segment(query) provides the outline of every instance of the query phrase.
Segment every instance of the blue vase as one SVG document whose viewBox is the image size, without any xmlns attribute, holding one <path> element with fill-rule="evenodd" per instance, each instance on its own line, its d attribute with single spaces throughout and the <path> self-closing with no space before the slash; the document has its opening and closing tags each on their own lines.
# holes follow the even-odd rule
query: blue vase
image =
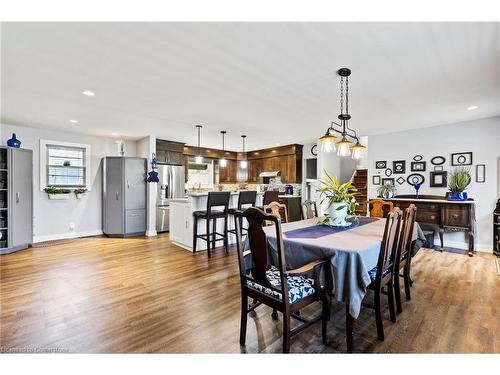
<svg viewBox="0 0 500 375">
<path fill-rule="evenodd" d="M 21 141 L 16 138 L 16 134 L 14 132 L 12 135 L 12 138 L 7 141 L 7 146 L 15 148 L 20 148 L 21 144 Z"/>
<path fill-rule="evenodd" d="M 463 191 L 465 192 L 455 193 L 451 193 L 450 198 L 450 200 L 461 201 L 465 201 L 468 199 L 468 195 L 467 192 Z"/>
</svg>

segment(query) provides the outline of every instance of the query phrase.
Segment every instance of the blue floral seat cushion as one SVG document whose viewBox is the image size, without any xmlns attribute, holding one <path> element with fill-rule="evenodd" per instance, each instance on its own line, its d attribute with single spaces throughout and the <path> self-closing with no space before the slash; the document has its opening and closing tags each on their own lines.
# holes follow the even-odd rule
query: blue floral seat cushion
<svg viewBox="0 0 500 375">
<path fill-rule="evenodd" d="M 287 281 L 289 296 L 289 302 L 292 304 L 302 299 L 315 293 L 314 282 L 312 279 L 301 275 L 302 276 L 287 276 Z M 273 290 L 248 279 L 247 282 L 247 286 L 249 287 L 263 292 L 281 300 L 282 298 L 282 293 Z M 273 266 L 268 270 L 266 272 L 266 277 L 271 285 L 276 288 L 281 288 L 281 284 L 279 270 Z"/>
<path fill-rule="evenodd" d="M 374 280 L 375 282 L 377 271 L 377 266 L 374 267 L 374 268 L 369 271 L 370 280 L 373 282 Z M 387 275 L 390 271 L 390 268 L 384 271 L 383 276 Z"/>
</svg>

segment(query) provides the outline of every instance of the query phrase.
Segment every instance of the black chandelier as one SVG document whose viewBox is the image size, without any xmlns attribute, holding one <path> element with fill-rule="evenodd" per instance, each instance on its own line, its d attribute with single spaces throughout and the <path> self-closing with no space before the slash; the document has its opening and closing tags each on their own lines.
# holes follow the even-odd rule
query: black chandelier
<svg viewBox="0 0 500 375">
<path fill-rule="evenodd" d="M 347 68 L 340 68 L 337 72 L 341 79 L 340 96 L 340 114 L 337 116 L 341 123 L 332 122 L 329 128 L 328 127 L 324 136 L 320 137 L 321 149 L 322 152 L 332 152 L 337 150 L 337 155 L 343 157 L 349 156 L 351 155 L 353 159 L 359 159 L 361 158 L 366 147 L 361 144 L 355 130 L 351 129 L 348 122 L 351 118 L 349 111 L 349 77 L 351 74 L 351 70 Z M 336 133 L 341 135 L 341 139 L 337 142 L 337 136 L 333 135 Z"/>
</svg>

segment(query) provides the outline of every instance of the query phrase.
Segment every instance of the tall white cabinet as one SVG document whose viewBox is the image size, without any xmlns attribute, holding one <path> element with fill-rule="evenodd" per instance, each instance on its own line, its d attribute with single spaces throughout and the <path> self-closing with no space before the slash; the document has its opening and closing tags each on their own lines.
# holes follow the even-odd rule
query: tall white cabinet
<svg viewBox="0 0 500 375">
<path fill-rule="evenodd" d="M 32 150 L 12 148 L 0 146 L 0 254 L 6 254 L 29 247 L 33 241 L 33 159 Z"/>
</svg>

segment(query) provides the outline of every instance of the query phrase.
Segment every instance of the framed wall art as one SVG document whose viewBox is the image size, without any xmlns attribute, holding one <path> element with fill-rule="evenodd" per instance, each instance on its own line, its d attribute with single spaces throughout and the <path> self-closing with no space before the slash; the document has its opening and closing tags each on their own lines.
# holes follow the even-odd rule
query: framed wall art
<svg viewBox="0 0 500 375">
<path fill-rule="evenodd" d="M 393 173 L 396 174 L 404 174 L 406 169 L 406 161 L 404 160 L 393 161 Z"/>
<path fill-rule="evenodd" d="M 409 175 L 408 174 L 407 180 L 408 184 L 412 185 L 413 186 L 417 184 L 418 184 L 422 185 L 425 181 L 425 177 L 422 175 L 417 173 L 413 173 Z"/>
<path fill-rule="evenodd" d="M 434 171 L 443 171 L 443 166 L 441 165 L 435 165 L 434 167 Z"/>
<path fill-rule="evenodd" d="M 395 183 L 394 178 L 382 178 L 382 185 L 391 184 L 391 185 L 395 185 Z"/>
<path fill-rule="evenodd" d="M 421 161 L 423 159 L 422 155 L 415 155 L 413 158 L 414 161 Z"/>
<path fill-rule="evenodd" d="M 372 178 L 372 184 L 375 185 L 380 185 L 381 183 L 381 177 L 378 175 L 374 175 Z"/>
<path fill-rule="evenodd" d="M 399 185 L 403 185 L 406 181 L 407 180 L 403 177 L 399 177 L 399 179 L 398 177 L 396 181 Z"/>
<path fill-rule="evenodd" d="M 442 165 L 446 162 L 446 158 L 442 156 L 436 156 L 431 159 L 431 164 L 436 165 Z"/>
<path fill-rule="evenodd" d="M 385 173 L 386 176 L 389 177 L 393 174 L 393 171 L 389 168 L 387 168 L 384 173 Z"/>
<path fill-rule="evenodd" d="M 385 169 L 387 166 L 387 162 L 385 161 L 376 161 L 375 164 L 375 168 L 378 169 Z"/>
<path fill-rule="evenodd" d="M 480 164 L 476 165 L 476 182 L 479 183 L 485 183 L 485 164 Z"/>
<path fill-rule="evenodd" d="M 430 172 L 430 187 L 447 187 L 447 172 L 445 171 L 433 171 L 435 172 Z"/>
<path fill-rule="evenodd" d="M 451 156 L 451 165 L 454 166 L 472 165 L 473 160 L 472 153 L 473 152 L 463 152 L 461 153 L 452 153 Z"/>
<path fill-rule="evenodd" d="M 424 161 L 418 161 L 414 162 L 411 162 L 411 171 L 414 172 L 419 172 L 426 171 L 426 162 Z"/>
</svg>

